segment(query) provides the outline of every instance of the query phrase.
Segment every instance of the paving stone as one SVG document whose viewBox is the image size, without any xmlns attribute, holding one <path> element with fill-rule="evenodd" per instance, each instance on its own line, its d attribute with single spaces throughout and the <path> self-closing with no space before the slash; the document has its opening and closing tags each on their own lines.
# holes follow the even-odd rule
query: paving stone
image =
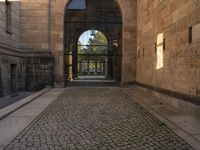
<svg viewBox="0 0 200 150">
<path fill-rule="evenodd" d="M 62 150 L 60 149 L 79 150 L 102 150 L 106 149 L 111 150 L 135 150 L 139 149 L 160 150 L 164 149 L 183 150 L 192 150 L 192 147 L 183 140 L 172 131 L 150 114 L 133 99 L 126 94 L 121 88 L 68 88 L 64 93 L 60 95 L 56 101 L 55 101 L 42 113 L 20 134 L 5 148 L 5 150 L 14 149 L 54 149 Z"/>
</svg>

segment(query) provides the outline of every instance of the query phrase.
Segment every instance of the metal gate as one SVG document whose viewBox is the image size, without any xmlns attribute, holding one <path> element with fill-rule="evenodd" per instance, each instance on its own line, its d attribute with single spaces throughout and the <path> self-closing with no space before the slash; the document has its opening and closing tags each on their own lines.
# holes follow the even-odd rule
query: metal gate
<svg viewBox="0 0 200 150">
<path fill-rule="evenodd" d="M 64 53 L 64 59 L 65 65 L 64 69 L 66 81 L 75 80 L 93 79 L 96 80 L 106 80 L 121 81 L 122 55 L 122 25 L 123 25 L 120 11 L 113 0 L 103 0 L 101 1 L 87 0 L 87 9 L 67 9 L 65 15 L 65 19 L 64 48 L 65 46 Z M 95 47 L 100 47 L 107 46 L 107 53 L 79 53 L 78 51 L 79 46 L 89 46 L 82 44 L 80 45 L 78 42 L 80 37 L 84 32 L 90 30 L 94 30 L 102 32 L 106 36 L 108 41 L 107 45 L 88 45 Z"/>
</svg>

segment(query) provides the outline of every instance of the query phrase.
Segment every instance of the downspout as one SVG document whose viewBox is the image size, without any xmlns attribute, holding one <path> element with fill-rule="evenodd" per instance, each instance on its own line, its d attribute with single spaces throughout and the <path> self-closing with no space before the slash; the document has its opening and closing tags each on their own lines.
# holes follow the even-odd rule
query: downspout
<svg viewBox="0 0 200 150">
<path fill-rule="evenodd" d="M 49 2 L 48 9 L 48 41 L 49 53 L 51 53 L 51 36 L 50 38 L 51 34 L 51 0 L 49 0 L 48 4 Z"/>
<path fill-rule="evenodd" d="M 50 55 L 52 55 L 52 51 L 51 46 L 51 0 L 49 0 L 48 3 L 49 3 L 48 8 L 48 46 L 49 50 L 48 50 Z M 51 85 L 53 88 L 54 84 L 54 61 L 53 56 L 51 56 L 51 62 L 52 66 L 51 71 L 51 76 L 52 80 L 51 83 L 52 81 Z"/>
</svg>

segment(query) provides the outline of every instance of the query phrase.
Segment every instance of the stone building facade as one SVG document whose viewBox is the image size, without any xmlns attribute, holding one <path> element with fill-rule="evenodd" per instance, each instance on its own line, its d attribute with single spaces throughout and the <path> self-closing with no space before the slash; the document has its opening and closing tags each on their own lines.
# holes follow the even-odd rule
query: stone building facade
<svg viewBox="0 0 200 150">
<path fill-rule="evenodd" d="M 12 8 L 12 18 L 12 29 L 11 33 L 6 32 L 6 0 L 2 0 L 0 5 L 1 9 L 1 42 L 0 40 L 2 62 L 1 60 L 1 90 L 2 96 L 8 95 L 12 93 L 12 88 L 10 87 L 16 86 L 16 91 L 37 89 L 45 85 L 53 85 L 56 87 L 62 87 L 65 85 L 64 66 L 64 41 L 64 18 L 66 7 L 70 1 L 66 0 L 44 0 L 40 1 L 30 0 L 22 0 L 10 1 Z M 123 45 L 122 82 L 134 82 L 136 78 L 136 40 L 137 42 L 136 35 L 137 30 L 136 28 L 137 16 L 136 10 L 137 4 L 136 0 L 128 0 L 125 2 L 121 0 L 115 1 L 120 8 L 123 18 Z M 14 73 L 15 79 L 13 79 L 11 74 L 12 66 L 16 67 Z M 17 84 L 12 86 L 12 82 Z"/>
<path fill-rule="evenodd" d="M 122 43 L 122 60 L 121 83 L 134 83 L 147 89 L 167 94 L 176 95 L 198 103 L 200 95 L 200 30 L 200 0 L 133 0 L 112 0 L 119 6 L 123 20 Z M 34 0 L 20 0 L 10 1 L 12 6 L 12 28 L 11 33 L 6 32 L 5 1 L 0 1 L 0 65 L 0 92 L 1 96 L 6 96 L 16 89 L 11 88 L 12 83 L 17 83 L 16 90 L 30 90 L 35 89 L 47 85 L 53 85 L 56 87 L 62 87 L 65 85 L 64 58 L 64 19 L 66 8 L 70 1 L 68 0 L 44 0 L 40 1 Z M 16 78 L 12 79 L 11 71 Z"/>
<path fill-rule="evenodd" d="M 28 14 L 33 14 L 32 10 L 28 13 L 28 7 L 34 8 L 34 6 L 30 6 L 26 1 L 21 1 L 15 0 L 17 1 L 0 1 L 0 97 L 15 94 L 19 91 L 24 90 L 36 90 L 42 88 L 44 85 L 52 83 L 52 65 L 53 61 L 52 57 L 51 52 L 49 52 L 47 46 L 45 50 L 41 49 L 44 47 L 38 47 L 35 40 L 33 44 L 31 39 L 36 39 L 40 42 L 40 40 L 45 38 L 40 31 L 36 33 L 29 31 L 30 27 L 28 26 L 34 26 L 33 22 L 29 21 L 29 23 L 24 23 L 23 20 L 27 21 L 26 18 L 29 18 Z M 41 25 L 38 29 L 43 27 Z M 39 40 L 39 35 L 41 37 Z M 24 16 L 24 12 L 26 13 Z"/>
<path fill-rule="evenodd" d="M 142 85 L 151 89 L 164 90 L 168 92 L 184 96 L 189 96 L 194 99 L 200 97 L 200 27 L 200 16 L 198 15 L 200 12 L 200 0 L 182 0 L 178 1 L 174 0 L 167 0 L 163 1 L 155 0 L 147 0 L 145 1 L 138 1 L 138 10 L 137 37 L 138 41 L 137 72 L 137 77 L 136 81 Z M 162 49 L 159 48 L 159 44 L 163 45 Z M 162 37 L 161 43 L 159 43 L 159 35 L 161 39 Z M 159 60 L 162 66 L 158 67 Z M 162 56 L 159 56 L 160 51 Z M 139 57 L 139 53 L 141 54 Z"/>
</svg>

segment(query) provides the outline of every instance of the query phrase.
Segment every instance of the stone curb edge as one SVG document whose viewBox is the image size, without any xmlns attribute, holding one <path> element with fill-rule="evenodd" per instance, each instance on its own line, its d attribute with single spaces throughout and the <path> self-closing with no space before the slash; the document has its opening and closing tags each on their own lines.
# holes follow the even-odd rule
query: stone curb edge
<svg viewBox="0 0 200 150">
<path fill-rule="evenodd" d="M 36 99 L 50 90 L 52 88 L 45 88 L 41 90 L 21 100 L 2 109 L 0 111 L 0 121 L 2 120 L 11 114 L 23 107 Z"/>
</svg>

